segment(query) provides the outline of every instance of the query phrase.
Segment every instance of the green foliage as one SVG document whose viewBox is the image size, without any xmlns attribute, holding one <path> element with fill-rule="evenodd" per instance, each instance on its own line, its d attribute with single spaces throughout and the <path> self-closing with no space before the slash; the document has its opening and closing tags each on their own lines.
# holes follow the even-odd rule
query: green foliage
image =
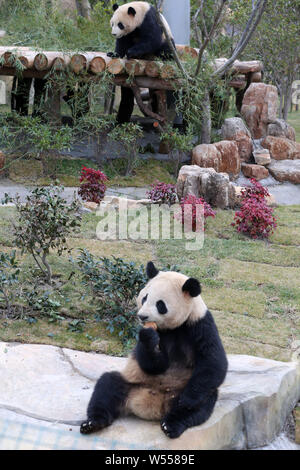
<svg viewBox="0 0 300 470">
<path fill-rule="evenodd" d="M 114 40 L 111 34 L 109 21 L 111 16 L 111 2 L 106 8 L 100 1 L 96 3 L 91 13 L 91 20 L 88 20 L 73 13 L 69 12 L 67 14 L 58 8 L 52 8 L 46 0 L 9 0 L 1 3 L 0 12 L 0 22 L 5 25 L 7 34 L 1 42 L 6 45 L 31 46 L 41 49 L 56 50 L 79 50 L 96 50 L 109 51 L 114 49 Z"/>
<path fill-rule="evenodd" d="M 111 334 L 118 334 L 125 344 L 136 338 L 138 328 L 136 312 L 135 298 L 147 282 L 144 266 L 137 267 L 134 262 L 126 262 L 120 258 L 112 257 L 112 259 L 103 257 L 97 260 L 88 250 L 80 250 L 80 254 L 76 261 L 82 274 L 82 278 L 84 283 L 91 288 L 94 298 L 99 305 L 98 310 L 99 319 L 107 321 L 107 328 Z"/>
<path fill-rule="evenodd" d="M 47 259 L 51 250 L 55 250 L 60 257 L 68 249 L 66 241 L 67 236 L 77 230 L 80 225 L 81 217 L 78 212 L 79 206 L 78 201 L 74 198 L 70 205 L 61 195 L 63 190 L 63 186 L 54 186 L 39 188 L 34 188 L 26 198 L 26 203 L 22 204 L 18 195 L 11 199 L 6 193 L 4 203 L 13 202 L 16 207 L 18 218 L 14 223 L 14 242 L 17 247 L 21 249 L 22 253 L 26 252 L 32 255 L 38 267 L 46 278 L 47 282 L 51 284 L 52 280 L 52 271 Z"/>
<path fill-rule="evenodd" d="M 52 298 L 53 293 L 51 291 L 47 292 L 41 292 L 35 285 L 34 288 L 26 291 L 24 294 L 25 300 L 31 311 L 33 312 L 34 316 L 30 315 L 30 318 L 35 318 L 37 316 L 42 316 L 47 317 L 50 323 L 63 320 L 65 318 L 59 314 L 61 307 L 61 303 L 57 300 Z"/>
<path fill-rule="evenodd" d="M 143 133 L 142 128 L 138 124 L 130 123 L 126 123 L 119 126 L 117 126 L 108 134 L 108 138 L 112 141 L 116 142 L 120 147 L 120 149 L 124 149 L 126 155 L 127 161 L 127 166 L 125 174 L 126 176 L 131 174 L 133 170 L 137 163 L 138 145 L 138 139 L 142 137 Z"/>
<path fill-rule="evenodd" d="M 15 299 L 17 293 L 17 289 L 19 285 L 19 279 L 20 269 L 19 264 L 16 258 L 16 251 L 14 250 L 9 253 L 0 253 L 0 307 L 4 306 L 4 308 L 9 316 L 12 312 L 12 304 Z"/>
</svg>

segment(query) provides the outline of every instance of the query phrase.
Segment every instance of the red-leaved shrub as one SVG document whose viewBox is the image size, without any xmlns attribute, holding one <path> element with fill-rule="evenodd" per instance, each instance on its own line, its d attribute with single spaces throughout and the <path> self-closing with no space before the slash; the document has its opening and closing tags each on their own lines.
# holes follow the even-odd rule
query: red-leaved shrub
<svg viewBox="0 0 300 470">
<path fill-rule="evenodd" d="M 167 204 L 170 206 L 176 202 L 177 198 L 176 190 L 176 186 L 172 184 L 168 184 L 163 182 L 156 181 L 155 183 L 151 184 L 151 190 L 147 192 L 148 199 L 150 199 L 154 204 L 154 202 L 158 202 L 162 204 Z"/>
<path fill-rule="evenodd" d="M 240 210 L 236 212 L 232 226 L 236 227 L 238 232 L 244 233 L 254 239 L 261 238 L 268 238 L 274 231 L 277 226 L 276 219 L 273 214 L 274 210 L 267 206 L 266 197 L 270 196 L 269 191 L 253 178 L 251 181 L 252 186 L 244 189 L 241 194 L 241 205 Z"/>
<path fill-rule="evenodd" d="M 108 179 L 106 175 L 99 170 L 96 170 L 91 168 L 83 167 L 80 178 L 80 188 L 78 192 L 79 196 L 85 201 L 92 202 L 99 204 L 104 197 L 106 190 L 106 185 L 104 184 Z"/>
<path fill-rule="evenodd" d="M 202 216 L 204 215 L 204 228 L 205 226 L 205 222 L 207 217 L 215 217 L 215 213 L 212 209 L 210 205 L 202 198 L 198 198 L 192 195 L 188 195 L 183 199 L 182 199 L 180 203 L 181 209 L 181 216 L 182 224 L 184 225 L 188 224 L 188 227 L 184 227 L 189 230 L 196 231 L 197 223 L 200 228 L 202 224 L 200 224 Z M 203 211 L 201 207 L 200 208 L 201 210 L 197 212 L 197 206 L 203 206 Z"/>
</svg>

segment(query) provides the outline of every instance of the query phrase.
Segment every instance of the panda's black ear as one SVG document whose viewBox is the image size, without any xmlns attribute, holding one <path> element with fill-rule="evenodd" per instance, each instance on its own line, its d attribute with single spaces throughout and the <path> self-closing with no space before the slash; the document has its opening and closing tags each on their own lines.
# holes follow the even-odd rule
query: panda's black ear
<svg viewBox="0 0 300 470">
<path fill-rule="evenodd" d="M 201 294 L 201 288 L 200 284 L 198 280 L 193 278 L 189 278 L 184 284 L 181 291 L 189 293 L 190 296 L 192 297 L 196 297 Z"/>
<path fill-rule="evenodd" d="M 134 16 L 136 15 L 136 11 L 133 7 L 129 7 L 128 10 L 128 15 Z"/>
<path fill-rule="evenodd" d="M 147 263 L 146 272 L 149 279 L 151 279 L 155 277 L 159 272 L 152 261 L 151 261 Z"/>
<path fill-rule="evenodd" d="M 114 3 L 116 4 L 113 4 L 113 5 L 112 9 L 113 7 L 113 11 L 115 11 L 119 8 L 118 4 Z"/>
</svg>

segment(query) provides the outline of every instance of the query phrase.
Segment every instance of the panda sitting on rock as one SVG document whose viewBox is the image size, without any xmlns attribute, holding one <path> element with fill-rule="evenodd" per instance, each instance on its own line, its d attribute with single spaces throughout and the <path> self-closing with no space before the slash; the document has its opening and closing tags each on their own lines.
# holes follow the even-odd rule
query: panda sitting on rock
<svg viewBox="0 0 300 470">
<path fill-rule="evenodd" d="M 201 296 L 201 288 L 198 280 L 186 276 L 177 272 L 159 272 L 151 261 L 147 265 L 147 273 L 149 281 L 137 298 L 139 320 L 144 325 L 139 334 L 139 340 L 123 372 L 110 372 L 102 375 L 96 385 L 87 410 L 87 420 L 81 424 L 81 433 L 86 434 L 98 431 L 108 426 L 121 415 L 133 414 L 143 419 L 160 421 L 162 430 L 169 438 L 178 438 L 187 428 L 202 424 L 211 416 L 218 397 L 218 389 L 225 379 L 228 365 L 226 355 L 214 321 Z"/>
<path fill-rule="evenodd" d="M 130 59 L 135 58 L 144 59 L 156 57 L 166 59 L 171 57 L 171 52 L 163 31 L 157 20 L 155 8 L 147 2 L 139 1 L 135 1 L 119 6 L 115 3 L 113 6 L 114 13 L 111 19 L 112 34 L 116 39 L 116 47 L 114 53 L 106 54 L 111 57 L 117 57 Z M 131 89 L 127 87 L 121 87 L 121 101 L 117 118 L 117 122 L 120 124 L 130 121 L 134 106 L 134 95 Z M 175 46 L 172 34 L 169 26 L 165 18 L 161 14 L 161 18 L 171 40 Z"/>
</svg>

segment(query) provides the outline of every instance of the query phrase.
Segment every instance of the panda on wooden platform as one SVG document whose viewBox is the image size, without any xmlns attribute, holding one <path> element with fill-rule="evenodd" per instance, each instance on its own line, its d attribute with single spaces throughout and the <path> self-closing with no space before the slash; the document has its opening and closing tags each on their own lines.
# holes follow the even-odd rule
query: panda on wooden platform
<svg viewBox="0 0 300 470">
<path fill-rule="evenodd" d="M 137 298 L 138 316 L 141 323 L 154 322 L 153 327 L 141 329 L 138 342 L 123 372 L 105 372 L 97 382 L 87 410 L 87 420 L 81 424 L 81 433 L 86 434 L 98 431 L 108 426 L 121 415 L 132 414 L 147 420 L 159 420 L 163 431 L 169 438 L 178 438 L 187 428 L 205 423 L 212 413 L 218 397 L 218 389 L 225 379 L 228 365 L 226 355 L 214 321 L 201 296 L 201 287 L 197 280 L 176 272 L 159 272 L 152 262 L 148 262 L 147 267 L 148 282 Z"/>
<path fill-rule="evenodd" d="M 111 20 L 112 35 L 116 37 L 116 46 L 115 53 L 107 53 L 111 57 L 117 57 L 130 59 L 134 58 L 145 59 L 155 56 L 167 59 L 171 57 L 171 52 L 163 31 L 157 20 L 155 8 L 147 2 L 139 1 L 135 1 L 119 6 L 115 3 L 113 6 L 114 13 Z M 117 122 L 120 124 L 130 121 L 134 106 L 134 95 L 131 89 L 126 87 L 121 87 L 121 101 L 117 118 Z M 169 35 L 175 46 L 172 34 L 169 26 L 165 18 L 161 15 L 162 20 Z"/>
</svg>

